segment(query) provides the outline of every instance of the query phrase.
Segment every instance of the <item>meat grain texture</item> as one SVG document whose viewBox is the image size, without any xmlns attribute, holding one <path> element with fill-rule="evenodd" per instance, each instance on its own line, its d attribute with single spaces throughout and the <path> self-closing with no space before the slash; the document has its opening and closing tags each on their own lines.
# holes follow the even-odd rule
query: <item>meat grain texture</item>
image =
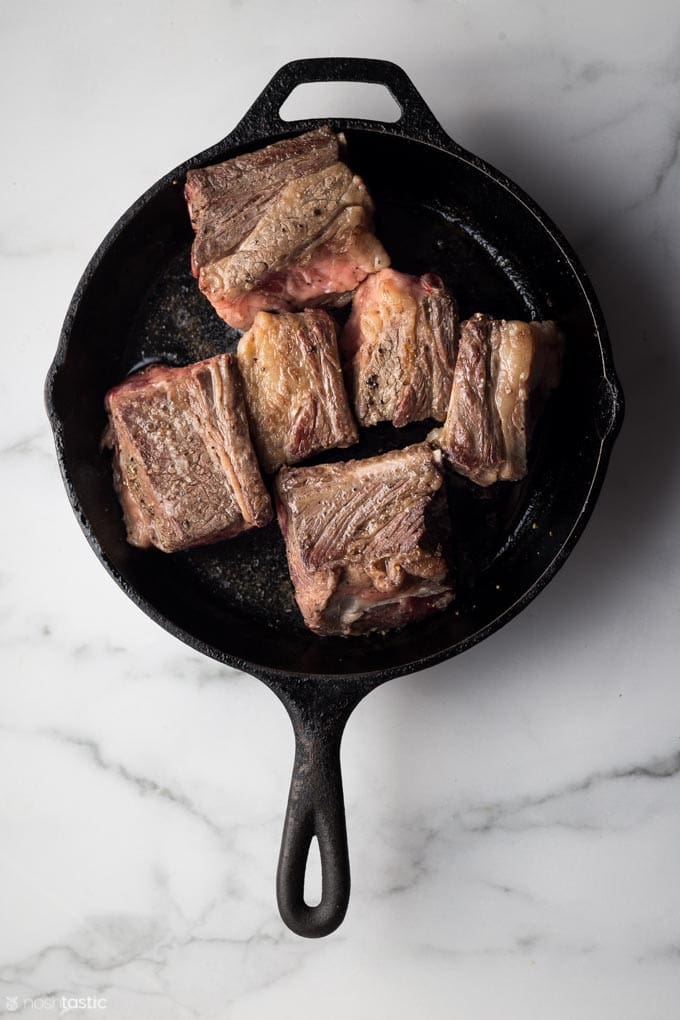
<svg viewBox="0 0 680 1020">
<path fill-rule="evenodd" d="M 535 423 L 550 393 L 559 384 L 563 342 L 555 323 L 497 320 L 478 312 L 463 323 L 448 413 L 443 427 L 432 432 L 429 438 L 439 446 L 455 470 L 483 487 L 501 480 L 518 481 L 527 474 L 527 450 Z"/>
<path fill-rule="evenodd" d="M 276 480 L 277 513 L 285 539 L 289 565 L 298 603 L 307 626 L 319 635 L 350 635 L 396 628 L 446 607 L 453 598 L 453 585 L 449 573 L 450 526 L 438 451 L 423 443 L 371 458 L 305 468 L 282 468 Z"/>
<path fill-rule="evenodd" d="M 457 349 L 458 319 L 457 305 L 437 275 L 429 273 L 419 277 L 386 268 L 368 278 L 358 289 L 353 302 L 351 314 L 342 332 L 341 345 L 345 362 L 345 375 L 358 421 L 363 425 L 372 425 L 389 420 L 397 427 L 430 418 L 443 423 L 446 416 L 450 396 Z"/>
<path fill-rule="evenodd" d="M 181 369 L 155 365 L 134 375 L 107 393 L 106 406 L 110 421 L 103 441 L 113 449 L 114 483 L 123 511 L 129 543 L 144 548 L 154 545 L 167 553 L 232 537 L 243 531 L 266 525 L 272 517 L 271 501 L 264 486 L 249 434 L 245 405 L 235 357 L 225 353 Z"/>
<path fill-rule="evenodd" d="M 358 433 L 345 392 L 339 358 L 335 323 L 324 310 L 314 309 L 299 313 L 278 313 L 258 312 L 250 330 L 243 335 L 238 346 L 237 357 L 244 384 L 251 434 L 263 471 L 273 473 L 281 466 L 294 464 L 317 453 L 336 447 L 346 447 L 358 441 Z"/>
<path fill-rule="evenodd" d="M 313 305 L 340 306 L 348 302 L 357 285 L 369 274 L 389 265 L 389 258 L 372 230 L 373 203 L 364 183 L 340 160 L 341 137 L 326 126 L 209 167 L 188 172 L 185 190 L 191 221 L 196 234 L 192 250 L 192 269 L 202 291 L 225 321 L 240 329 L 250 328 L 257 310 L 294 310 Z"/>
</svg>

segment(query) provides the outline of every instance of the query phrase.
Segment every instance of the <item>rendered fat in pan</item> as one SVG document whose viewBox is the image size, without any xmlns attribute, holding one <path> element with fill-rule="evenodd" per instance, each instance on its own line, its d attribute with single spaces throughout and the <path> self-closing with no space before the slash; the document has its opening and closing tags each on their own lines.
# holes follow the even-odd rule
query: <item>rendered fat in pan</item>
<svg viewBox="0 0 680 1020">
<path fill-rule="evenodd" d="M 327 935 L 341 923 L 348 905 L 350 878 L 339 756 L 342 731 L 355 704 L 381 683 L 456 656 L 501 627 L 535 598 L 569 555 L 593 510 L 624 411 L 604 321 L 586 274 L 563 236 L 531 199 L 503 175 L 450 140 L 401 68 L 380 60 L 326 58 L 291 62 L 280 69 L 235 129 L 225 139 L 163 177 L 124 214 L 96 251 L 73 297 L 46 384 L 46 402 L 66 491 L 87 539 L 113 578 L 145 613 L 192 648 L 265 681 L 285 705 L 295 729 L 296 751 L 277 876 L 277 900 L 284 923 L 303 937 Z M 526 479 L 481 491 L 463 479 L 449 478 L 458 567 L 456 600 L 445 612 L 395 632 L 347 639 L 316 637 L 304 628 L 293 598 L 282 540 L 275 525 L 222 544 L 173 555 L 128 546 L 107 457 L 100 449 L 106 391 L 135 369 L 154 361 L 182 365 L 234 348 L 239 335 L 219 320 L 200 293 L 190 272 L 191 230 L 182 194 L 187 170 L 212 164 L 317 126 L 321 121 L 283 122 L 279 108 L 297 84 L 313 81 L 359 81 L 386 85 L 403 111 L 395 124 L 353 119 L 324 120 L 347 135 L 349 165 L 364 178 L 377 205 L 376 230 L 398 269 L 411 273 L 437 272 L 458 300 L 462 319 L 479 309 L 502 318 L 557 319 L 566 339 L 563 379 L 542 422 Z M 333 452 L 322 459 L 374 454 L 422 439 L 432 423 L 398 429 L 381 425 L 363 433 L 360 448 Z M 323 893 L 318 906 L 307 906 L 303 893 L 308 848 L 314 835 L 319 839 Z"/>
</svg>

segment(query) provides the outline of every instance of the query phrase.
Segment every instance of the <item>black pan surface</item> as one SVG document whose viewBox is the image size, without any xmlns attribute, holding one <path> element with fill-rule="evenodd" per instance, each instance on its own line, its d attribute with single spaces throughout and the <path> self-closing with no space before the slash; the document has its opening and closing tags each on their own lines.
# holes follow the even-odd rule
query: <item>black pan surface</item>
<svg viewBox="0 0 680 1020">
<path fill-rule="evenodd" d="M 162 179 L 125 214 L 97 251 L 74 296 L 47 384 L 47 402 L 65 484 L 87 538 L 113 577 L 147 614 L 194 648 L 264 679 L 284 701 L 296 727 L 298 750 L 279 874 L 279 903 L 286 922 L 302 935 L 326 934 L 343 918 L 349 884 L 337 751 L 345 719 L 362 694 L 390 677 L 418 670 L 461 652 L 507 622 L 535 596 L 567 558 L 593 509 L 623 412 L 623 397 L 615 374 L 604 321 L 584 271 L 559 231 L 515 185 L 450 140 L 399 67 L 380 61 L 326 59 L 294 62 L 280 70 L 232 135 Z M 563 381 L 540 424 L 527 479 L 482 490 L 461 478 L 449 477 L 449 499 L 457 551 L 457 600 L 447 611 L 394 633 L 345 639 L 318 638 L 305 629 L 294 600 L 277 524 L 220 544 L 170 556 L 129 547 L 112 483 L 109 458 L 100 449 L 106 391 L 129 373 L 152 361 L 183 365 L 235 347 L 239 334 L 220 321 L 199 291 L 188 267 L 192 236 L 183 196 L 185 172 L 318 125 L 319 121 L 284 123 L 277 112 L 296 84 L 313 80 L 360 80 L 387 84 L 404 111 L 396 124 L 334 119 L 332 125 L 346 133 L 349 165 L 364 178 L 376 204 L 376 230 L 399 271 L 440 273 L 458 300 L 462 318 L 480 310 L 505 318 L 557 319 L 566 337 Z M 319 460 L 370 455 L 424 438 L 431 423 L 398 430 L 386 425 L 363 431 L 360 446 Z M 321 845 L 324 891 L 320 907 L 308 909 L 302 900 L 301 882 L 310 838 L 316 833 Z"/>
</svg>

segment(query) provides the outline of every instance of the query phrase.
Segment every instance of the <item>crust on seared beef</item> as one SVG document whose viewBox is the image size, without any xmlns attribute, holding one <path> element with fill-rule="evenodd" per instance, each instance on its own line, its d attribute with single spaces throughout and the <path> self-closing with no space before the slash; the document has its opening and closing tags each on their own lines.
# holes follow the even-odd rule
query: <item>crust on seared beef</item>
<svg viewBox="0 0 680 1020">
<path fill-rule="evenodd" d="M 290 571 L 299 606 L 307 626 L 319 635 L 349 635 L 397 628 L 449 605 L 454 593 L 449 571 L 450 526 L 438 451 L 423 443 L 368 459 L 304 468 L 282 468 L 276 479 L 276 500 L 279 523 L 285 538 Z"/>
<path fill-rule="evenodd" d="M 563 343 L 562 337 L 554 321 L 530 322 L 497 320 L 478 312 L 462 324 L 459 347 L 448 413 L 443 428 L 431 432 L 429 439 L 439 446 L 455 470 L 484 487 L 501 480 L 520 480 L 527 473 L 527 451 L 535 423 L 551 391 L 559 384 Z"/>
<path fill-rule="evenodd" d="M 225 321 L 241 330 L 249 328 L 258 310 L 296 310 L 306 306 L 338 307 L 348 302 L 357 285 L 371 273 L 389 265 L 389 258 L 372 231 L 373 204 L 363 181 L 340 160 L 340 137 L 327 126 L 206 168 L 188 171 L 185 192 L 191 220 L 196 235 L 192 249 L 192 270 L 198 278 L 199 287 Z"/>
<path fill-rule="evenodd" d="M 278 313 L 258 312 L 250 330 L 242 336 L 238 346 L 237 358 L 243 380 L 252 438 L 264 472 L 274 472 L 283 464 L 294 464 L 324 450 L 351 445 L 358 440 L 358 432 L 348 403 L 340 367 L 335 323 L 325 311 L 317 309 L 296 313 Z"/>
<path fill-rule="evenodd" d="M 350 316 L 342 332 L 341 345 L 345 362 L 345 375 L 358 421 L 363 425 L 372 425 L 382 421 L 390 421 L 397 427 L 429 418 L 443 423 L 446 416 L 450 395 L 457 348 L 458 322 L 457 305 L 437 275 L 428 273 L 420 277 L 386 269 L 371 276 L 360 285 L 354 298 Z"/>
<path fill-rule="evenodd" d="M 142 370 L 108 392 L 105 403 L 110 421 L 103 441 L 113 449 L 114 484 L 122 506 L 129 543 L 144 548 L 153 545 L 167 553 L 228 538 L 251 528 L 264 526 L 272 517 L 271 501 L 264 486 L 249 435 L 246 412 L 235 356 L 223 354 L 183 368 L 155 366 Z"/>
</svg>

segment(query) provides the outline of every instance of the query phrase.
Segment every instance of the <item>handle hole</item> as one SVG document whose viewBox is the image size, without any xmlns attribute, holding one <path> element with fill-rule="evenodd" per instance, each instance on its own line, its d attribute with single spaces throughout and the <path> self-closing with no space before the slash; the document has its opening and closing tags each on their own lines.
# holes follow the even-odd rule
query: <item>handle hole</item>
<svg viewBox="0 0 680 1020">
<path fill-rule="evenodd" d="M 305 869 L 305 875 L 303 896 L 305 904 L 309 907 L 314 907 L 318 906 L 322 898 L 322 876 L 320 852 L 317 836 L 313 836 L 309 846 Z"/>
<path fill-rule="evenodd" d="M 376 84 L 352 82 L 315 82 L 299 84 L 281 106 L 280 117 L 285 121 L 290 121 L 320 118 L 342 117 L 349 118 L 353 117 L 392 123 L 398 121 L 402 114 L 401 108 L 385 86 Z"/>
</svg>

